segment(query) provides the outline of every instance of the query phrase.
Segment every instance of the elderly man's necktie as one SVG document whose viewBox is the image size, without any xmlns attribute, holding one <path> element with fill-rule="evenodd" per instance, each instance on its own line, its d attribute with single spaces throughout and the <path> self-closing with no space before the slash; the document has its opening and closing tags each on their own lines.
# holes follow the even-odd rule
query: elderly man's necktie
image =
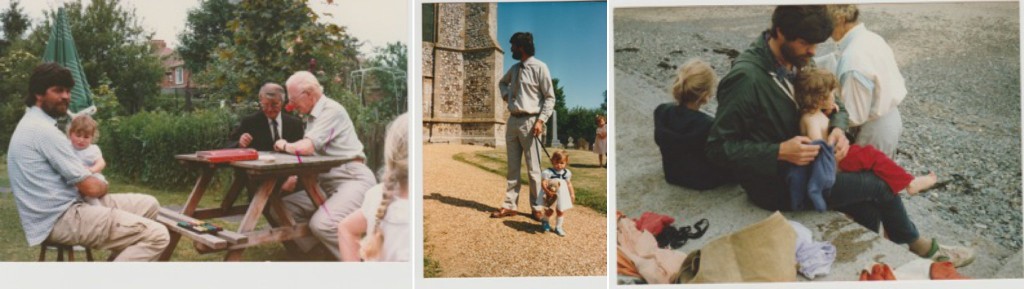
<svg viewBox="0 0 1024 289">
<path fill-rule="evenodd" d="M 272 119 L 271 122 L 271 126 L 273 134 L 273 140 L 277 140 L 280 139 L 279 136 L 276 119 Z"/>
</svg>

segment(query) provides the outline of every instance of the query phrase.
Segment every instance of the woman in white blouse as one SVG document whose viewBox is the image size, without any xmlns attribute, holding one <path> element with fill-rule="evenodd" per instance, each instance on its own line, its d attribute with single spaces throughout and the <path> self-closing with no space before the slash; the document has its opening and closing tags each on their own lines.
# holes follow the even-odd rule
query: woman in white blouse
<svg viewBox="0 0 1024 289">
<path fill-rule="evenodd" d="M 405 113 L 396 118 L 388 127 L 384 147 L 385 171 L 381 183 L 366 192 L 362 206 L 358 212 L 349 215 L 339 223 L 339 247 L 342 261 L 407 262 L 410 258 L 411 240 L 410 233 L 411 210 L 408 198 L 408 156 L 409 114 Z"/>
<path fill-rule="evenodd" d="M 892 50 L 882 37 L 866 28 L 858 19 L 859 11 L 855 5 L 827 5 L 834 22 L 834 29 L 831 37 L 838 45 L 838 51 L 815 58 L 817 66 L 832 70 L 840 81 L 840 95 L 849 115 L 849 125 L 854 136 L 854 143 L 862 145 L 871 145 L 894 159 L 902 127 L 902 120 L 898 106 L 907 94 L 904 79 L 899 70 Z"/>
</svg>

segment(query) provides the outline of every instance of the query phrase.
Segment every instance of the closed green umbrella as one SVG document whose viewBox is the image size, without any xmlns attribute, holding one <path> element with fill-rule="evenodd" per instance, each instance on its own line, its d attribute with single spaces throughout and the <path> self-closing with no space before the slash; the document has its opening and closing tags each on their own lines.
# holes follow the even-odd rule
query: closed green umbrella
<svg viewBox="0 0 1024 289">
<path fill-rule="evenodd" d="M 55 21 L 48 39 L 43 57 L 44 61 L 58 63 L 71 71 L 75 84 L 71 92 L 71 99 L 69 109 L 70 113 L 78 113 L 86 109 L 95 110 L 86 76 L 81 64 L 67 18 L 63 8 L 59 8 Z"/>
</svg>

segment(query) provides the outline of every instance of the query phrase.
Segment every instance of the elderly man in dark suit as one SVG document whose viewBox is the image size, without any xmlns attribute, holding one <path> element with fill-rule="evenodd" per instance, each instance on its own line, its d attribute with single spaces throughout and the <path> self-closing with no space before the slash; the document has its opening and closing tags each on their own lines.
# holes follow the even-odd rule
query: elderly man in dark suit
<svg viewBox="0 0 1024 289">
<path fill-rule="evenodd" d="M 298 117 L 280 112 L 283 104 L 284 88 L 276 83 L 267 83 L 260 88 L 259 97 L 261 111 L 245 117 L 237 128 L 230 134 L 228 147 L 253 148 L 259 151 L 273 151 L 273 145 L 277 140 L 282 139 L 292 142 L 302 139 L 304 134 L 302 121 Z"/>
</svg>

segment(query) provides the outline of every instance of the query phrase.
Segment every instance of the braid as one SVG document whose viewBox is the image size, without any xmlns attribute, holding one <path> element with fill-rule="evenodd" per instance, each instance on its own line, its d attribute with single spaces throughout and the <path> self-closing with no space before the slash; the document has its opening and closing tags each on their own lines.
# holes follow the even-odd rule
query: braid
<svg viewBox="0 0 1024 289">
<path fill-rule="evenodd" d="M 380 205 L 375 216 L 376 221 L 374 227 L 374 233 L 370 236 L 368 236 L 361 241 L 360 252 L 361 258 L 365 261 L 374 261 L 380 259 L 380 252 L 383 245 L 383 234 L 381 228 L 381 224 L 387 212 L 387 209 L 390 204 L 392 197 L 389 191 L 385 191 Z"/>
<path fill-rule="evenodd" d="M 385 173 L 383 177 L 383 196 L 375 217 L 374 234 L 363 239 L 360 245 L 360 255 L 364 261 L 374 261 L 379 260 L 384 241 L 384 237 L 381 227 L 388 208 L 393 199 L 403 190 L 407 183 L 408 157 L 407 141 L 408 133 L 407 125 L 409 117 L 407 112 L 397 118 L 389 126 L 385 141 L 385 150 L 384 154 L 385 164 Z"/>
</svg>

